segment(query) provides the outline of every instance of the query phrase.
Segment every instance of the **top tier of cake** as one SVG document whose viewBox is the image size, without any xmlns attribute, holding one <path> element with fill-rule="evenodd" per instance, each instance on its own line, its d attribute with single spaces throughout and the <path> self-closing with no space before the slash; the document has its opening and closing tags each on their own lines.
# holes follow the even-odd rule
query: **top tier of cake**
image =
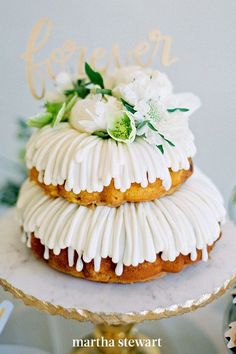
<svg viewBox="0 0 236 354">
<path fill-rule="evenodd" d="M 171 193 L 191 175 L 192 169 L 192 158 L 195 152 L 194 139 L 188 125 L 189 116 L 199 107 L 200 103 L 199 99 L 191 93 L 174 94 L 172 85 L 166 75 L 157 71 L 135 67 L 124 67 L 115 71 L 113 75 L 102 75 L 85 64 L 85 78 L 75 78 L 67 73 L 62 73 L 57 76 L 55 90 L 47 93 L 44 112 L 30 119 L 29 124 L 40 129 L 32 135 L 27 147 L 26 162 L 32 178 L 53 196 L 59 195 L 79 204 L 87 205 L 92 204 L 108 204 L 117 206 L 126 201 L 139 201 L 152 200 Z M 109 196 L 116 196 L 112 200 Z"/>
</svg>

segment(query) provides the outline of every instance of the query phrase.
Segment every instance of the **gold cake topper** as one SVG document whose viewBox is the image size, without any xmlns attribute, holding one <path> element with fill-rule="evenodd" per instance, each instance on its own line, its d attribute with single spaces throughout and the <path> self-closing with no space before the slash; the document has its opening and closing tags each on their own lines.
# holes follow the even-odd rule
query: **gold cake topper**
<svg viewBox="0 0 236 354">
<path fill-rule="evenodd" d="M 37 99 L 41 99 L 44 97 L 46 88 L 46 79 L 54 80 L 56 75 L 60 71 L 67 71 L 69 64 L 74 63 L 75 71 L 78 76 L 82 74 L 84 70 L 84 62 L 87 61 L 95 68 L 103 73 L 107 71 L 112 67 L 120 67 L 123 65 L 139 65 L 143 67 L 148 67 L 152 65 L 158 53 L 160 57 L 160 63 L 164 66 L 169 66 L 175 63 L 179 59 L 171 56 L 171 51 L 173 38 L 169 35 L 163 35 L 159 29 L 155 29 L 148 33 L 147 40 L 137 44 L 126 54 L 123 63 L 121 59 L 121 50 L 119 44 L 113 44 L 109 54 L 106 49 L 101 47 L 95 48 L 89 55 L 89 50 L 86 46 L 81 46 L 73 39 L 65 40 L 61 47 L 58 47 L 51 51 L 49 55 L 45 56 L 43 59 L 37 60 L 39 53 L 43 51 L 49 41 L 53 26 L 52 21 L 46 18 L 41 18 L 35 25 L 29 37 L 26 50 L 21 57 L 26 63 L 27 80 L 32 96 Z M 106 63 L 98 65 L 107 58 Z"/>
</svg>

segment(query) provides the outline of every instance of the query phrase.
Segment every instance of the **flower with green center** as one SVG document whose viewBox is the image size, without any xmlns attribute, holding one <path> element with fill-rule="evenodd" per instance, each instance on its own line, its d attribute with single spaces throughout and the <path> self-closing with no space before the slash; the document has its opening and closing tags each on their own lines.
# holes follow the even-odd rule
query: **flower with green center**
<svg viewBox="0 0 236 354">
<path fill-rule="evenodd" d="M 144 119 L 148 120 L 154 124 L 159 122 L 166 117 L 166 109 L 162 103 L 158 100 L 148 99 L 150 100 L 140 100 L 140 101 L 134 108 L 137 112 L 134 114 L 138 121 Z"/>
<path fill-rule="evenodd" d="M 119 111 L 112 114 L 108 116 L 108 124 L 107 131 L 110 137 L 115 140 L 121 142 L 130 143 L 134 141 L 136 133 L 136 129 L 134 119 L 132 115 L 128 112 L 123 111 Z"/>
<path fill-rule="evenodd" d="M 161 118 L 162 113 L 163 113 L 161 109 L 158 106 L 155 101 L 154 101 L 150 99 L 148 102 L 149 108 L 149 112 L 148 110 L 147 115 L 151 118 L 149 119 L 156 120 L 160 120 Z"/>
</svg>

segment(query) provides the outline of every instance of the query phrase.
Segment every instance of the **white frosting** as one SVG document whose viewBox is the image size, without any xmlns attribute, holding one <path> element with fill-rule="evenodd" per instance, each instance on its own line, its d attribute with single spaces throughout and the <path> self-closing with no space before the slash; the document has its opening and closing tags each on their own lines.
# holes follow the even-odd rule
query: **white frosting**
<svg viewBox="0 0 236 354">
<path fill-rule="evenodd" d="M 45 259 L 49 256 L 48 249 L 53 250 L 55 254 L 59 254 L 61 249 L 69 248 L 68 257 L 68 262 L 71 267 L 74 263 L 74 250 L 79 256 L 76 267 L 79 272 L 83 267 L 81 257 L 85 263 L 94 260 L 95 270 L 99 272 L 101 259 L 109 256 L 116 265 L 116 274 L 121 275 L 123 271 L 123 265 L 130 266 L 136 266 L 144 261 L 155 262 L 157 254 L 161 253 L 162 259 L 173 261 L 180 254 L 186 255 L 190 254 L 193 261 L 197 258 L 196 248 L 203 251 L 203 260 L 208 260 L 207 245 L 211 245 L 219 237 L 220 231 L 219 223 L 224 221 L 225 212 L 222 199 L 218 191 L 209 179 L 197 170 L 174 194 L 151 202 L 139 203 L 127 203 L 117 208 L 102 206 L 91 209 L 68 202 L 62 198 L 53 199 L 46 195 L 34 182 L 26 181 L 22 187 L 17 205 L 21 224 L 28 237 L 32 231 L 45 247 Z"/>
<path fill-rule="evenodd" d="M 150 181 L 150 183 L 154 182 L 157 178 L 161 179 L 164 187 L 168 190 L 171 186 L 171 177 L 168 169 L 172 168 L 173 172 L 182 169 L 189 169 L 189 163 L 188 158 L 193 156 L 195 152 L 195 147 L 193 141 L 193 136 L 190 131 L 186 132 L 186 136 L 180 134 L 178 143 L 175 148 L 166 143 L 164 145 L 164 154 L 161 153 L 159 149 L 146 142 L 141 138 L 137 138 L 133 143 L 129 144 L 119 143 L 111 139 L 105 140 L 85 133 L 81 133 L 74 129 L 67 123 L 63 123 L 53 128 L 46 126 L 34 133 L 27 145 L 26 158 L 27 167 L 30 169 L 35 166 L 39 173 L 39 180 L 43 182 L 47 185 L 51 184 L 56 185 L 65 183 L 66 190 L 78 193 L 83 190 L 90 192 L 96 191 L 101 192 L 105 186 L 109 185 L 112 179 L 114 178 L 115 187 L 123 191 L 127 190 L 133 182 L 141 183 L 142 187 L 146 187 Z"/>
</svg>

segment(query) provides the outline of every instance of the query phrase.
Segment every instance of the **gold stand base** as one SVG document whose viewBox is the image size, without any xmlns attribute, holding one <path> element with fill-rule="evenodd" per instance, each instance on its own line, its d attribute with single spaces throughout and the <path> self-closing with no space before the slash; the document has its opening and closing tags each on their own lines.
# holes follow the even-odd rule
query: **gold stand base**
<svg viewBox="0 0 236 354">
<path fill-rule="evenodd" d="M 76 349 L 71 353 L 76 354 L 140 354 L 160 354 L 160 349 L 155 345 L 158 345 L 157 340 L 153 340 L 139 333 L 133 329 L 133 324 L 127 325 L 119 325 L 115 326 L 103 325 L 97 325 L 94 330 L 92 334 L 82 340 L 83 346 L 79 345 L 81 347 Z"/>
</svg>

